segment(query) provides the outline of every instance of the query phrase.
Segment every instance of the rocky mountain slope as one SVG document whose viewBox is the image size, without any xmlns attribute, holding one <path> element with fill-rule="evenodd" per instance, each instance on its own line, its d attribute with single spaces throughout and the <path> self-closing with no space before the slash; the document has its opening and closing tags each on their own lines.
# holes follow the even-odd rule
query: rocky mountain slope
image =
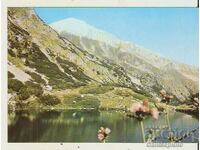
<svg viewBox="0 0 200 150">
<path fill-rule="evenodd" d="M 98 39 L 95 34 L 86 38 L 87 34 L 79 36 L 65 31 L 57 32 L 39 18 L 32 8 L 9 8 L 8 13 L 8 103 L 10 109 L 28 109 L 32 108 L 55 109 L 65 109 L 84 108 L 93 109 L 97 108 L 106 109 L 126 109 L 135 101 L 140 101 L 148 97 L 151 106 L 153 103 L 153 97 L 159 95 L 159 90 L 163 88 L 177 97 L 182 96 L 183 100 L 192 93 L 198 92 L 198 70 L 189 66 L 172 62 L 172 61 L 159 57 L 151 52 L 140 48 L 130 43 L 119 40 L 110 34 L 97 30 L 96 34 L 101 33 L 102 37 L 108 37 L 103 40 Z M 90 26 L 88 31 L 93 32 L 94 28 Z"/>
<path fill-rule="evenodd" d="M 73 42 L 79 47 L 88 51 L 96 56 L 100 58 L 111 60 L 112 62 L 123 66 L 128 73 L 133 82 L 138 85 L 143 87 L 147 91 L 152 94 L 156 93 L 162 88 L 176 96 L 179 100 L 184 100 L 190 95 L 198 92 L 198 68 L 176 62 L 160 56 L 148 50 L 129 42 L 123 41 L 108 33 L 101 30 L 95 28 L 83 21 L 78 20 L 76 19 L 71 18 L 63 20 L 50 24 L 50 26 L 60 33 L 61 36 L 66 38 Z"/>
<path fill-rule="evenodd" d="M 26 105 L 33 102 L 34 103 L 36 99 L 43 100 L 44 104 L 49 104 L 48 98 L 53 100 L 52 104 L 60 102 L 54 97 L 49 97 L 47 94 L 59 96 L 68 91 L 72 91 L 82 87 L 88 87 L 85 89 L 92 87 L 97 90 L 103 91 L 106 90 L 113 89 L 113 87 L 126 88 L 145 94 L 145 92 L 142 87 L 134 82 L 134 78 L 130 77 L 123 67 L 107 59 L 96 57 L 83 48 L 78 47 L 77 45 L 65 38 L 60 37 L 60 35 L 47 25 L 37 16 L 32 8 L 9 8 L 8 11 L 8 88 L 10 103 L 13 102 L 16 106 L 16 102 L 21 107 L 22 105 Z M 60 93 L 57 91 L 63 91 L 64 91 Z"/>
<path fill-rule="evenodd" d="M 134 85 L 124 70 L 124 68 L 116 64 L 110 62 L 104 59 L 100 59 L 89 53 L 85 50 L 81 49 L 71 42 L 66 39 L 62 38 L 53 30 L 38 18 L 32 9 L 13 9 L 9 11 L 8 22 L 9 36 L 8 34 L 9 42 L 9 46 L 8 50 L 9 54 L 9 65 L 13 65 L 12 61 L 17 60 L 21 68 L 24 72 L 29 71 L 36 72 L 45 76 L 42 78 L 46 78 L 51 86 L 54 88 L 58 88 L 61 83 L 63 88 L 76 87 L 76 86 L 85 85 L 93 82 L 97 82 L 103 84 L 111 84 L 130 87 Z"/>
</svg>

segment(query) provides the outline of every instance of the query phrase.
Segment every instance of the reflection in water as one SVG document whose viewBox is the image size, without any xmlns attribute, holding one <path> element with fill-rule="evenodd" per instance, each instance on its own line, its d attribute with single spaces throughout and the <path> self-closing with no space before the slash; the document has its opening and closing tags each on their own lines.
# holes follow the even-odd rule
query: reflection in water
<svg viewBox="0 0 200 150">
<path fill-rule="evenodd" d="M 8 141 L 11 142 L 98 142 L 97 136 L 97 132 L 100 126 L 109 127 L 112 131 L 108 138 L 108 142 L 115 142 L 138 143 L 142 142 L 142 136 L 141 131 L 140 122 L 135 119 L 126 117 L 124 113 L 120 112 L 110 111 L 83 111 L 72 110 L 68 111 L 64 111 L 60 112 L 55 111 L 37 112 L 25 112 L 9 113 L 8 122 Z M 176 112 L 177 113 L 169 113 L 169 121 L 172 129 L 185 130 L 191 130 L 198 127 L 198 120 L 188 115 Z M 156 127 L 166 126 L 166 119 L 164 115 L 159 117 L 156 121 L 151 118 L 148 118 L 143 121 L 144 127 L 145 129 L 149 128 Z M 183 142 L 194 142 L 193 140 L 187 140 Z M 165 140 L 161 140 L 162 142 L 166 142 Z"/>
</svg>

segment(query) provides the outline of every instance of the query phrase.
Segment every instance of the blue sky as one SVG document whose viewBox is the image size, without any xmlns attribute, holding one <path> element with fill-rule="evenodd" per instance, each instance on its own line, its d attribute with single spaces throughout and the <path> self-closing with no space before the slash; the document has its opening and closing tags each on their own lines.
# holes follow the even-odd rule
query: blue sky
<svg viewBox="0 0 200 150">
<path fill-rule="evenodd" d="M 199 66 L 198 59 L 198 17 L 198 8 L 35 8 L 36 13 L 40 16 L 42 20 L 49 24 L 54 22 L 60 20 L 72 17 L 77 19 L 82 20 L 95 27 L 111 33 L 119 38 L 123 40 L 134 42 L 136 44 L 146 48 L 168 58 L 174 59 L 174 60 L 195 66 Z"/>
</svg>

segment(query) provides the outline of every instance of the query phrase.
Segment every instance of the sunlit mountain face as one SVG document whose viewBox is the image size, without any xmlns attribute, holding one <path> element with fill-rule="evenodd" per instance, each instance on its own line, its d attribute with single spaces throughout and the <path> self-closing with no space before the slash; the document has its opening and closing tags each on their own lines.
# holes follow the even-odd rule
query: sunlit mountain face
<svg viewBox="0 0 200 150">
<path fill-rule="evenodd" d="M 198 90 L 198 68 L 188 65 L 179 63 L 175 61 L 168 59 L 138 45 L 134 43 L 126 41 L 121 40 L 113 35 L 102 30 L 96 28 L 90 25 L 83 21 L 73 18 L 67 18 L 50 24 L 50 26 L 58 32 L 61 36 L 70 40 L 80 47 L 84 49 L 98 57 L 108 59 L 114 62 L 119 64 L 125 68 L 130 75 L 133 80 L 136 84 L 141 85 L 147 89 L 151 92 L 153 91 L 152 87 L 166 88 L 166 89 L 180 98 L 184 99 L 184 97 L 190 96 L 191 89 L 195 89 L 196 93 Z"/>
</svg>

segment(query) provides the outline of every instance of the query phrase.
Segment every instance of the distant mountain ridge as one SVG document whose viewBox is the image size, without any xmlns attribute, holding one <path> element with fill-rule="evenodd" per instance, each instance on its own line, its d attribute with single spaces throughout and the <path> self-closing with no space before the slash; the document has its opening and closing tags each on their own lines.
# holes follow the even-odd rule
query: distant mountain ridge
<svg viewBox="0 0 200 150">
<path fill-rule="evenodd" d="M 143 57 L 147 60 L 151 61 L 151 63 L 156 63 L 155 67 L 156 66 L 157 67 L 160 65 L 164 66 L 165 65 L 172 62 L 172 60 L 162 57 L 162 59 L 160 60 L 158 59 L 161 57 L 160 54 L 156 54 L 156 53 L 137 45 L 133 43 L 128 41 L 124 41 L 118 38 L 110 33 L 104 31 L 96 28 L 88 24 L 84 21 L 73 18 L 68 18 L 50 24 L 50 26 L 54 29 L 59 33 L 67 32 L 67 34 L 71 34 L 79 37 L 80 38 L 86 38 L 92 40 L 101 42 L 104 44 L 114 47 L 118 48 L 121 47 L 120 50 L 124 52 L 128 52 L 132 53 L 132 52 L 136 53 L 139 57 Z M 158 61 L 161 61 L 159 63 L 158 65 Z M 163 60 L 164 58 L 164 62 Z"/>
<path fill-rule="evenodd" d="M 69 18 L 67 19 L 61 20 L 57 22 L 50 24 L 50 26 L 54 29 L 59 32 L 61 32 L 65 30 L 69 31 L 69 33 L 73 34 L 78 36 L 87 37 L 91 39 L 101 41 L 111 45 L 115 45 L 120 43 L 120 40 L 118 38 L 111 34 L 102 30 L 100 30 L 90 25 L 83 21 L 78 20 L 78 19 L 73 18 Z"/>
<path fill-rule="evenodd" d="M 198 92 L 198 68 L 186 64 L 182 64 L 160 56 L 148 50 L 138 46 L 136 44 L 118 39 L 114 36 L 108 33 L 101 30 L 97 29 L 86 23 L 82 21 L 72 18 L 67 19 L 52 23 L 50 26 L 56 30 L 61 36 L 67 38 L 78 46 L 86 50 L 96 56 L 101 58 L 105 58 L 119 64 L 125 68 L 131 77 L 137 80 L 138 85 L 141 85 L 151 93 L 156 90 L 163 88 L 177 96 L 179 98 L 184 99 L 194 92 Z M 102 38 L 99 37 L 100 34 Z"/>
</svg>

